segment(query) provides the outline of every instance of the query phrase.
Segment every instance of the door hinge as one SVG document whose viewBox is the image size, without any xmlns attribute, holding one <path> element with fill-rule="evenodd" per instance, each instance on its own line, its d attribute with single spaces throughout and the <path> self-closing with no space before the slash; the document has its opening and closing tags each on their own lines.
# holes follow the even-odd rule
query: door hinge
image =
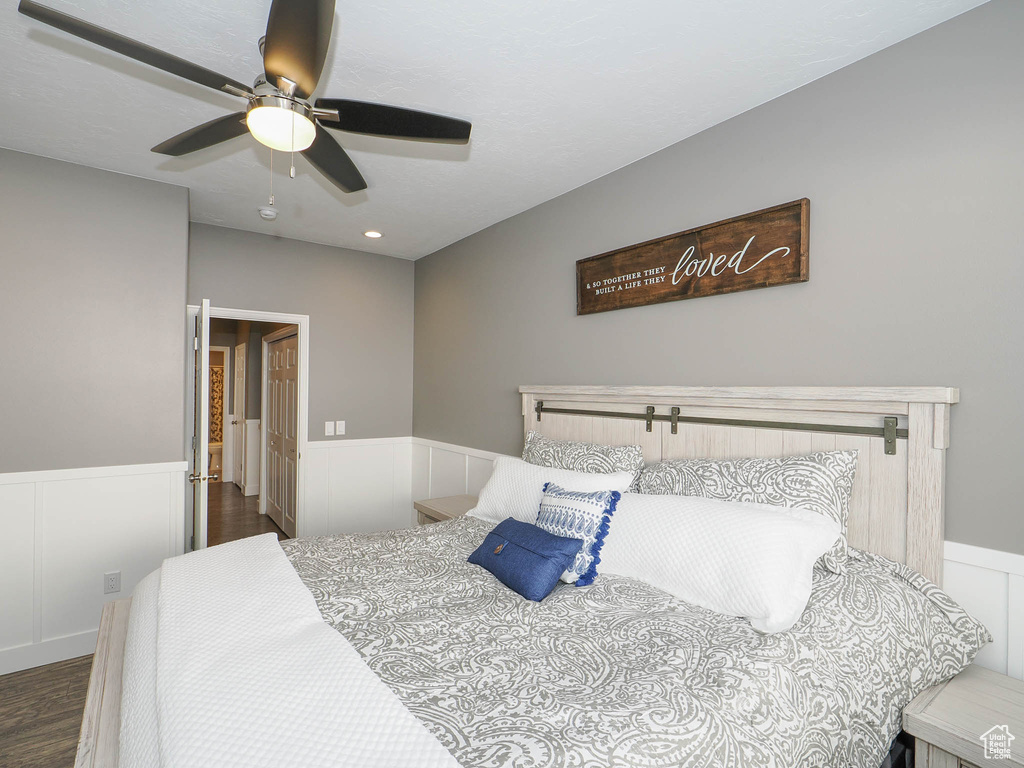
<svg viewBox="0 0 1024 768">
<path fill-rule="evenodd" d="M 194 340 L 194 350 L 198 351 L 199 347 L 199 342 L 198 337 L 194 337 L 193 342 Z"/>
<path fill-rule="evenodd" d="M 195 549 L 195 539 L 194 535 L 190 537 L 190 550 L 194 551 Z"/>
<path fill-rule="evenodd" d="M 197 448 L 196 442 L 196 438 L 197 437 L 193 436 L 191 441 L 192 443 L 192 449 L 193 451 Z"/>
</svg>

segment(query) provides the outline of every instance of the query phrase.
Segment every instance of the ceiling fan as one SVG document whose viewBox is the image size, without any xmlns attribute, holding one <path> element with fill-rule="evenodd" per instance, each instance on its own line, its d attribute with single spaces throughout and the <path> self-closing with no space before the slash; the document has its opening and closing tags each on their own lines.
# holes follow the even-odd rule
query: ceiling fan
<svg viewBox="0 0 1024 768">
<path fill-rule="evenodd" d="M 332 34 L 335 0 L 272 0 L 266 35 L 259 41 L 265 72 L 257 77 L 252 87 L 144 44 L 28 0 L 21 0 L 18 12 L 80 38 L 185 79 L 248 100 L 247 110 L 218 118 L 184 132 L 152 148 L 153 152 L 178 157 L 250 133 L 258 141 L 275 150 L 300 152 L 323 175 L 345 192 L 356 192 L 368 186 L 348 154 L 324 128 L 389 137 L 463 143 L 470 139 L 471 123 L 459 119 L 392 106 L 351 100 L 322 98 L 309 103 L 323 69 Z"/>
</svg>

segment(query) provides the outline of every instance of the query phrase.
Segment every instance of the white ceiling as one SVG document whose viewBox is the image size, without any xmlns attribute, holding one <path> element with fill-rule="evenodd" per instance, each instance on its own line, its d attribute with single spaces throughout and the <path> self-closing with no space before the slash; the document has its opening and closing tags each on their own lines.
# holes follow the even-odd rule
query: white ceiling
<svg viewBox="0 0 1024 768">
<path fill-rule="evenodd" d="M 298 157 L 296 180 L 287 178 L 287 156 L 275 152 L 274 186 L 280 217 L 265 224 L 256 214 L 270 192 L 269 151 L 247 136 L 181 159 L 150 154 L 149 148 L 190 127 L 244 107 L 244 101 L 186 82 L 55 31 L 16 13 L 17 0 L 4 0 L 0 13 L 0 62 L 5 94 L 0 113 L 0 146 L 190 187 L 192 220 L 415 259 L 554 197 L 981 4 L 984 0 L 485 0 L 338 0 L 331 52 L 316 95 L 373 100 L 470 119 L 475 126 L 468 146 L 438 145 L 336 133 L 367 179 L 369 189 L 346 196 Z M 262 68 L 255 41 L 264 33 L 270 0 L 43 0 L 55 8 L 249 83 Z M 380 241 L 367 240 L 361 232 L 373 228 L 386 233 Z"/>
</svg>

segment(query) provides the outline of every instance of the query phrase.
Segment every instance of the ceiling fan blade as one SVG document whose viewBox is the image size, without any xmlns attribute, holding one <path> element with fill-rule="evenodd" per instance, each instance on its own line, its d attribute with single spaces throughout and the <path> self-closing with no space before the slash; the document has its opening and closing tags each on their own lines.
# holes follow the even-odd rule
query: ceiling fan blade
<svg viewBox="0 0 1024 768">
<path fill-rule="evenodd" d="M 313 144 L 302 152 L 312 165 L 333 183 L 345 192 L 354 192 L 366 189 L 367 185 L 359 171 L 351 159 L 341 146 L 321 126 L 316 126 L 316 134 Z"/>
<path fill-rule="evenodd" d="M 23 14 L 82 39 L 159 69 L 205 86 L 239 96 L 252 95 L 251 88 L 237 81 L 139 42 L 28 0 L 21 0 L 18 11 Z"/>
<path fill-rule="evenodd" d="M 268 82 L 276 86 L 286 94 L 304 99 L 309 98 L 315 89 L 323 68 L 331 38 L 335 6 L 334 0 L 273 0 L 269 16 L 263 50 L 265 71 Z"/>
<path fill-rule="evenodd" d="M 152 152 L 176 157 L 203 149 L 240 136 L 248 132 L 246 121 L 246 113 L 240 112 L 215 119 L 186 131 L 152 148 Z"/>
<path fill-rule="evenodd" d="M 319 116 L 325 126 L 352 132 L 404 138 L 465 142 L 469 140 L 472 126 L 468 121 L 394 106 L 342 99 L 319 99 L 314 103 L 317 109 L 337 111 L 337 119 L 327 116 Z"/>
</svg>

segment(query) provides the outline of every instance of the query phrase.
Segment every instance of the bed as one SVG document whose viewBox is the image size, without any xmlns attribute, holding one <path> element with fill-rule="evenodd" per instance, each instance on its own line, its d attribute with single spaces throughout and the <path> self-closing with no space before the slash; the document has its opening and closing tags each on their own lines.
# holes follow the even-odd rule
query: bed
<svg viewBox="0 0 1024 768">
<path fill-rule="evenodd" d="M 604 576 L 585 590 L 562 584 L 541 604 L 525 602 L 464 559 L 487 531 L 482 521 L 465 518 L 407 531 L 286 541 L 283 550 L 326 624 L 347 640 L 374 674 L 461 766 L 747 765 L 879 765 L 909 699 L 960 670 L 986 638 L 986 631 L 929 582 L 941 582 L 942 500 L 950 405 L 957 401 L 957 390 L 942 388 L 700 388 L 522 387 L 524 426 L 551 437 L 616 445 L 641 444 L 647 461 L 678 457 L 780 456 L 855 447 L 862 457 L 851 501 L 850 544 L 860 550 L 842 578 L 816 569 L 812 598 L 799 624 L 787 633 L 761 635 L 744 622 L 689 605 L 632 578 Z M 77 765 L 116 765 L 124 643 L 131 607 L 123 601 L 109 605 L 104 613 Z"/>
</svg>

